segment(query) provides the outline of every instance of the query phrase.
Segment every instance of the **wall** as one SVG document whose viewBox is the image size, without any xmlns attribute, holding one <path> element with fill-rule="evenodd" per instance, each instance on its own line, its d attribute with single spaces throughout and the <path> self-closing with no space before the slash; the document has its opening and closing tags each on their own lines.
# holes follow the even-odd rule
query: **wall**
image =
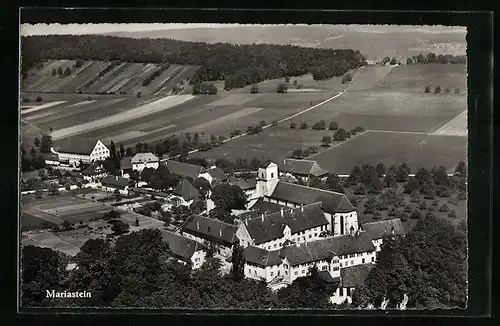
<svg viewBox="0 0 500 326">
<path fill-rule="evenodd" d="M 340 260 L 340 267 L 348 267 L 363 264 L 369 263 L 376 262 L 376 253 L 377 252 L 373 251 L 372 252 L 368 252 L 360 253 L 356 254 L 344 255 L 339 256 Z"/>
<path fill-rule="evenodd" d="M 108 148 L 99 140 L 98 140 L 91 154 L 90 155 L 91 160 L 103 160 L 110 156 L 110 152 Z"/>
<path fill-rule="evenodd" d="M 103 186 L 100 188 L 104 191 L 110 192 L 114 192 L 117 188 Z M 128 190 L 128 186 L 126 186 L 125 189 L 119 189 L 120 194 L 124 195 L 128 195 L 129 191 Z"/>
<path fill-rule="evenodd" d="M 92 159 L 91 158 L 89 155 L 74 154 L 68 153 L 59 153 L 59 160 L 68 160 L 70 165 L 79 165 L 80 160 L 81 161 L 86 163 L 90 163 Z"/>
<path fill-rule="evenodd" d="M 132 164 L 132 169 L 141 172 L 144 168 L 148 168 L 157 169 L 159 166 L 159 162 L 156 161 L 156 162 L 135 163 Z"/>
<path fill-rule="evenodd" d="M 240 242 L 240 246 L 242 246 L 244 248 L 248 247 L 250 245 L 254 245 L 254 244 L 253 240 L 248 232 L 248 231 L 244 222 L 241 222 L 239 226 L 237 232 L 236 230 L 236 235 Z"/>
<path fill-rule="evenodd" d="M 292 282 L 299 277 L 306 276 L 310 268 L 316 265 L 319 271 L 325 271 L 323 270 L 329 271 L 330 275 L 334 278 L 336 277 L 340 277 L 339 259 L 334 257 L 331 261 L 327 260 L 323 260 L 314 262 L 309 262 L 304 264 L 296 265 L 291 268 L 291 274 L 290 272 Z"/>
<path fill-rule="evenodd" d="M 201 267 L 205 260 L 206 254 L 204 250 L 199 250 L 195 252 L 191 258 L 193 269 L 197 269 Z"/>
<path fill-rule="evenodd" d="M 330 298 L 330 302 L 334 304 L 341 304 L 347 300 L 350 304 L 351 300 L 351 296 L 349 296 L 347 295 L 348 289 L 346 288 L 339 288 L 341 287 L 337 288 L 333 294 Z M 352 296 L 352 292 L 354 291 L 354 288 L 349 288 L 350 293 Z"/>
</svg>

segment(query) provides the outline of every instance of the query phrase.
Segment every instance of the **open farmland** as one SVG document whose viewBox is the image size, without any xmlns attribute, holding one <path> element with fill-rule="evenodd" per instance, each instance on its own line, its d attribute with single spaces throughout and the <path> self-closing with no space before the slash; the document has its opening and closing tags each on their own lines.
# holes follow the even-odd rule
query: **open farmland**
<svg viewBox="0 0 500 326">
<path fill-rule="evenodd" d="M 82 221 L 87 221 L 96 217 L 100 217 L 112 208 L 102 204 L 85 200 L 65 194 L 59 195 L 47 195 L 42 198 L 38 199 L 31 196 L 23 196 L 21 202 L 22 206 L 21 213 L 21 223 L 22 229 L 39 227 L 44 223 L 61 225 L 66 220 L 73 224 Z M 39 224 L 37 225 L 35 218 L 39 220 Z M 23 224 L 26 218 L 26 226 Z"/>
<path fill-rule="evenodd" d="M 411 133 L 391 132 L 369 131 L 369 132 L 347 141 L 340 145 L 311 157 L 327 170 L 339 174 L 349 174 L 354 166 L 368 164 L 375 165 L 380 162 L 388 166 L 395 164 L 407 163 L 412 171 L 416 171 L 420 167 L 430 168 L 442 165 L 452 172 L 459 160 L 466 161 L 467 141 L 466 137 L 452 136 L 438 136 L 425 134 Z"/>
<path fill-rule="evenodd" d="M 401 65 L 396 67 L 382 79 L 376 87 L 376 89 L 385 90 L 397 90 L 414 91 L 419 93 L 423 93 L 426 86 L 430 86 L 433 91 L 435 87 L 440 86 L 442 92 L 447 88 L 454 92 L 455 88 L 459 89 L 464 95 L 467 88 L 467 66 L 464 64 L 411 64 L 409 65 Z"/>
<path fill-rule="evenodd" d="M 388 65 L 384 66 L 378 65 L 370 65 L 364 67 L 357 73 L 349 88 L 349 92 L 369 90 L 379 83 L 382 79 L 390 73 L 395 66 Z"/>
<path fill-rule="evenodd" d="M 116 93 L 129 94 L 134 94 L 140 91 L 145 95 L 154 94 L 166 95 L 177 85 L 182 81 L 187 82 L 200 67 L 192 65 L 173 65 L 159 76 L 148 86 L 142 86 L 143 81 L 155 71 L 160 69 L 160 65 L 151 63 L 130 63 L 122 62 L 106 72 L 103 71 L 112 64 L 111 62 L 97 61 L 85 61 L 81 67 L 73 68 L 77 60 L 47 60 L 41 69 L 32 68 L 27 77 L 22 83 L 22 90 L 30 92 L 53 93 L 63 93 L 110 94 Z M 66 76 L 52 75 L 52 70 L 60 68 L 64 70 L 67 66 L 71 69 L 71 74 Z"/>
</svg>

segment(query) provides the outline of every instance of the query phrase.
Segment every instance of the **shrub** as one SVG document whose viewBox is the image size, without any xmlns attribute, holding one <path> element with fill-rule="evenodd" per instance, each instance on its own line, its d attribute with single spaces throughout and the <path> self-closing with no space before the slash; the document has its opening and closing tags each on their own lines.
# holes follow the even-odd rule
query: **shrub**
<svg viewBox="0 0 500 326">
<path fill-rule="evenodd" d="M 317 130 L 325 130 L 326 128 L 326 121 L 324 120 L 322 120 L 317 122 L 313 125 L 312 129 Z"/>
<path fill-rule="evenodd" d="M 321 142 L 322 146 L 327 147 L 331 144 L 332 140 L 332 137 L 330 136 L 323 136 L 321 140 Z"/>
<path fill-rule="evenodd" d="M 429 86 L 426 86 L 424 90 L 425 93 L 430 93 L 431 89 Z"/>
<path fill-rule="evenodd" d="M 259 124 L 261 125 L 259 126 L 265 126 L 266 124 L 267 123 L 263 120 L 262 121 L 261 120 Z"/>
<path fill-rule="evenodd" d="M 450 89 L 448 88 L 447 88 L 443 91 L 447 94 L 451 93 L 450 92 Z"/>
<path fill-rule="evenodd" d="M 288 89 L 288 86 L 285 84 L 279 84 L 277 88 L 277 93 L 286 93 Z"/>
<path fill-rule="evenodd" d="M 438 86 L 434 89 L 434 93 L 438 94 L 439 93 L 441 92 L 441 88 L 442 87 Z"/>
<path fill-rule="evenodd" d="M 296 129 L 296 123 L 295 122 L 291 122 L 290 124 L 290 128 L 292 129 Z"/>
<path fill-rule="evenodd" d="M 252 85 L 250 93 L 253 94 L 255 94 L 259 92 L 259 88 L 257 84 L 253 84 L 255 85 Z"/>
<path fill-rule="evenodd" d="M 347 139 L 348 138 L 347 133 L 344 128 L 340 128 L 334 133 L 333 138 L 334 140 L 339 141 L 343 141 Z"/>
<path fill-rule="evenodd" d="M 338 130 L 339 126 L 339 124 L 335 121 L 331 121 L 333 122 L 330 122 L 329 126 L 329 130 Z"/>
<path fill-rule="evenodd" d="M 451 209 L 448 214 L 448 216 L 452 218 L 456 218 L 457 217 L 456 212 L 454 209 Z"/>
<path fill-rule="evenodd" d="M 37 102 L 42 102 L 43 100 L 44 99 L 40 96 L 37 96 L 35 100 Z"/>
<path fill-rule="evenodd" d="M 448 212 L 449 210 L 448 206 L 445 204 L 443 204 L 439 209 L 440 212 Z"/>
<path fill-rule="evenodd" d="M 362 185 L 360 185 L 356 187 L 353 192 L 354 192 L 355 195 L 366 195 L 367 192 L 365 187 Z"/>
<path fill-rule="evenodd" d="M 300 129 L 307 129 L 308 128 L 308 124 L 305 122 L 304 122 L 300 125 Z"/>
<path fill-rule="evenodd" d="M 288 83 L 290 82 L 290 77 L 288 76 L 285 77 L 285 82 Z"/>
</svg>

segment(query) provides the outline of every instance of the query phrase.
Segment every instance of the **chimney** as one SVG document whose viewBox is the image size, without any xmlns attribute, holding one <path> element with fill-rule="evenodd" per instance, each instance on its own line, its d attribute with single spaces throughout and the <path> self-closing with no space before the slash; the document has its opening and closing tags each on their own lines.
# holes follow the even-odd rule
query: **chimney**
<svg viewBox="0 0 500 326">
<path fill-rule="evenodd" d="M 220 229 L 219 232 L 219 236 L 222 237 L 222 229 Z"/>
<path fill-rule="evenodd" d="M 281 208 L 281 217 L 285 216 L 284 215 L 284 210 L 282 206 Z"/>
<path fill-rule="evenodd" d="M 261 219 L 263 223 L 264 221 L 264 214 L 261 214 Z"/>
<path fill-rule="evenodd" d="M 199 229 L 200 228 L 199 223 L 198 221 L 197 223 L 197 229 Z"/>
</svg>

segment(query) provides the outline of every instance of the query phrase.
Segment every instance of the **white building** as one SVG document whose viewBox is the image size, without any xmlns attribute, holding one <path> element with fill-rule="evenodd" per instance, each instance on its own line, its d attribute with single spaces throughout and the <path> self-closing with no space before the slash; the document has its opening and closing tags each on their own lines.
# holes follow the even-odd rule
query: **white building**
<svg viewBox="0 0 500 326">
<path fill-rule="evenodd" d="M 162 229 L 163 241 L 168 244 L 170 254 L 183 263 L 188 264 L 194 269 L 198 269 L 204 263 L 206 256 L 206 248 L 200 243 L 185 237 L 179 234 L 164 230 Z"/>
<path fill-rule="evenodd" d="M 202 197 L 200 193 L 191 183 L 184 179 L 179 184 L 174 190 L 173 193 L 174 196 L 169 199 L 177 204 L 175 206 L 183 205 L 184 206 L 188 206 L 192 204 L 196 198 Z"/>
<path fill-rule="evenodd" d="M 66 162 L 72 166 L 79 166 L 80 162 L 89 163 L 100 160 L 104 160 L 110 156 L 110 150 L 99 140 L 94 140 L 90 138 L 70 137 L 60 142 L 57 146 L 52 146 L 51 151 L 55 154 L 57 154 L 60 162 Z"/>
<path fill-rule="evenodd" d="M 225 174 L 223 170 L 217 167 L 213 166 L 212 166 L 200 174 L 199 177 L 206 179 L 211 185 L 216 181 L 224 182 L 228 180 L 228 176 Z"/>
<path fill-rule="evenodd" d="M 132 169 L 141 172 L 144 168 L 148 168 L 157 169 L 159 166 L 160 162 L 159 158 L 154 155 L 153 153 L 149 152 L 147 153 L 138 153 L 134 155 L 131 159 Z"/>
<path fill-rule="evenodd" d="M 92 183 L 96 182 L 100 182 L 103 178 L 107 176 L 108 174 L 107 170 L 100 164 L 93 162 L 83 171 L 82 170 L 83 179 L 87 181 Z"/>
</svg>

